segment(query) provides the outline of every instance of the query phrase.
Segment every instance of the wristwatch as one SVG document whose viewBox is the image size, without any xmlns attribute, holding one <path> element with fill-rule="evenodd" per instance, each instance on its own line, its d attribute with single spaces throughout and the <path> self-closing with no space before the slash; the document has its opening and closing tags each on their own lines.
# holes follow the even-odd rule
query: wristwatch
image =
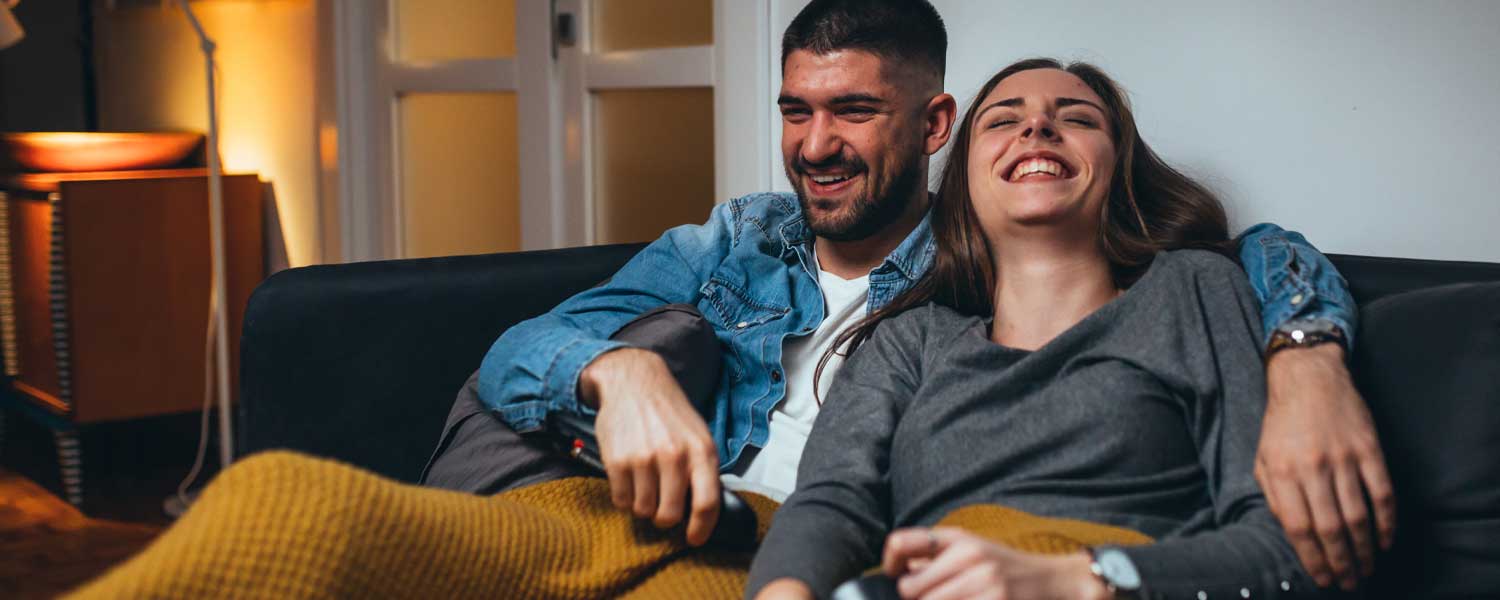
<svg viewBox="0 0 1500 600">
<path fill-rule="evenodd" d="M 1091 558 L 1090 572 L 1103 583 L 1106 588 L 1115 598 L 1128 599 L 1138 598 L 1142 583 L 1139 573 L 1128 555 L 1118 548 L 1106 546 L 1088 548 Z"/>
<path fill-rule="evenodd" d="M 1305 348 L 1335 341 L 1348 352 L 1347 337 L 1344 331 L 1332 322 L 1324 319 L 1302 319 L 1287 322 L 1276 329 L 1272 334 L 1265 352 L 1266 358 L 1281 350 L 1292 348 Z"/>
</svg>

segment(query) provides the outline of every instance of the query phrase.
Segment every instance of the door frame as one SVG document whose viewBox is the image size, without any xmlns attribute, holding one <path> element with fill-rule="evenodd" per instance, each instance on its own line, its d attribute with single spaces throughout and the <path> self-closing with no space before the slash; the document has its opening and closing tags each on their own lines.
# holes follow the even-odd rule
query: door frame
<svg viewBox="0 0 1500 600">
<path fill-rule="evenodd" d="M 596 54 L 589 51 L 588 11 L 593 0 L 516 0 L 516 57 L 413 62 L 397 62 L 388 1 L 333 0 L 338 176 L 336 207 L 342 261 L 404 259 L 403 220 L 399 162 L 397 97 L 408 92 L 512 92 L 517 93 L 521 248 L 531 250 L 587 245 L 594 242 L 589 94 L 596 90 L 711 86 L 714 90 L 715 202 L 770 188 L 773 156 L 771 127 L 776 114 L 772 70 L 771 0 L 714 0 L 713 45 Z M 553 48 L 554 14 L 573 13 L 577 44 Z"/>
</svg>

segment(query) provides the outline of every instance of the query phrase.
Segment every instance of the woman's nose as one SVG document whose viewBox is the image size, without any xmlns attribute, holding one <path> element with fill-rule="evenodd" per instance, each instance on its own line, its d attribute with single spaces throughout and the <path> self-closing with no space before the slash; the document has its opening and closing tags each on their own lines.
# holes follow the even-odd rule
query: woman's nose
<svg viewBox="0 0 1500 600">
<path fill-rule="evenodd" d="M 1029 138 L 1036 136 L 1046 140 L 1056 139 L 1057 133 L 1050 119 L 1042 116 L 1038 116 L 1028 120 L 1021 134 L 1022 138 Z"/>
</svg>

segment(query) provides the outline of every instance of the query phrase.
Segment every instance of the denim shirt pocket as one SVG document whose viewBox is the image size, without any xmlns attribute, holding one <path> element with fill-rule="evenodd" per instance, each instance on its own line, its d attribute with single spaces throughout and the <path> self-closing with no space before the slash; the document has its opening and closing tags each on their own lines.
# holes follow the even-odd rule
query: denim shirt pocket
<svg viewBox="0 0 1500 600">
<path fill-rule="evenodd" d="M 713 313 L 722 329 L 736 335 L 750 331 L 752 327 L 758 326 L 780 318 L 791 312 L 790 307 L 757 298 L 748 291 L 715 275 L 701 289 L 705 301 L 711 306 Z"/>
<path fill-rule="evenodd" d="M 752 333 L 762 333 L 762 326 L 782 318 L 791 312 L 791 308 L 756 296 L 744 287 L 732 283 L 729 278 L 715 274 L 701 289 L 703 300 L 699 308 L 715 327 L 717 334 L 731 355 L 727 365 L 734 380 L 738 380 L 744 375 L 745 361 L 759 359 L 752 351 L 754 337 L 746 336 Z"/>
</svg>

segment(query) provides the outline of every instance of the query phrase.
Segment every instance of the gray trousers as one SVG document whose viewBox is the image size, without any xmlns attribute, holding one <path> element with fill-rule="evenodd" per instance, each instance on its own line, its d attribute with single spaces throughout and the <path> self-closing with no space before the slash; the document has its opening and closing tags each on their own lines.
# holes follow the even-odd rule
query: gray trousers
<svg viewBox="0 0 1500 600">
<path fill-rule="evenodd" d="M 549 430 L 519 434 L 496 415 L 479 397 L 477 371 L 468 380 L 459 392 L 446 422 L 442 436 L 420 479 L 421 485 L 485 495 L 567 477 L 602 475 L 556 449 L 553 443 L 554 433 Z M 659 353 L 701 415 L 711 415 L 714 393 L 719 385 L 722 351 L 712 327 L 692 305 L 674 304 L 652 309 L 623 326 L 610 338 Z"/>
</svg>

